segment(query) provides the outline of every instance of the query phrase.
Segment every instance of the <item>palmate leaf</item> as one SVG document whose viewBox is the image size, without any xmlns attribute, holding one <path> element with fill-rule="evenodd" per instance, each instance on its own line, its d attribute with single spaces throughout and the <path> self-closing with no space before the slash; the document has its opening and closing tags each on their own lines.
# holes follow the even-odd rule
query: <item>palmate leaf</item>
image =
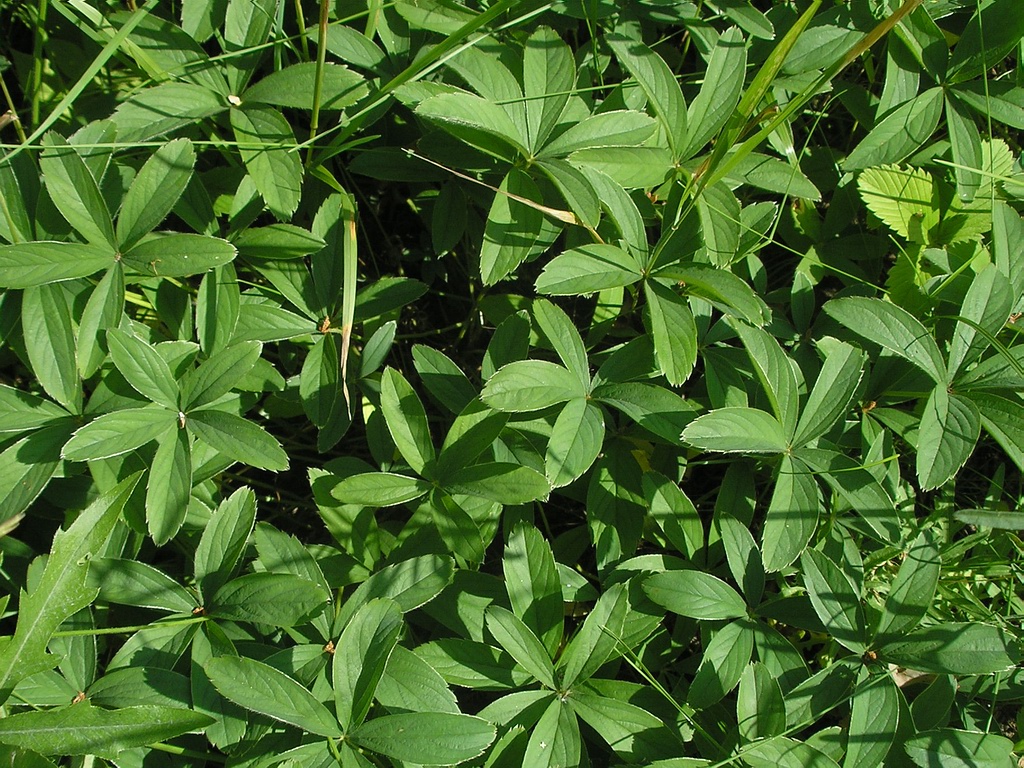
<svg viewBox="0 0 1024 768">
<path fill-rule="evenodd" d="M 509 363 L 494 373 L 484 387 L 481 398 L 486 405 L 500 411 L 514 413 L 536 411 L 579 397 L 586 397 L 587 391 L 577 376 L 562 366 L 539 360 L 523 360 Z"/>
<path fill-rule="evenodd" d="M 91 244 L 115 247 L 114 229 L 110 213 L 95 178 L 76 149 L 58 134 L 48 133 L 43 140 L 44 150 L 40 156 L 40 165 L 51 200 L 68 222 Z"/>
<path fill-rule="evenodd" d="M 749 628 L 749 621 L 737 620 L 729 623 L 714 632 L 710 640 L 705 646 L 702 658 L 687 695 L 687 703 L 699 710 L 708 708 L 722 700 L 738 684 L 744 669 L 750 661 L 753 648 L 753 635 Z"/>
<path fill-rule="evenodd" d="M 236 257 L 235 247 L 227 241 L 219 238 L 187 233 L 154 233 L 145 237 L 137 244 L 122 254 L 122 261 L 124 265 L 137 273 L 151 277 L 181 277 L 199 274 L 228 263 Z"/>
<path fill-rule="evenodd" d="M 72 461 L 83 461 L 103 459 L 121 455 L 130 452 L 158 438 L 177 426 L 177 416 L 173 411 L 157 406 L 148 406 L 143 408 L 129 408 L 104 414 L 77 430 L 61 451 L 62 457 Z"/>
<path fill-rule="evenodd" d="M 96 755 L 112 759 L 125 749 L 144 746 L 201 728 L 213 722 L 212 718 L 200 713 L 185 709 L 162 706 L 139 706 L 108 710 L 84 702 L 66 707 L 44 711 L 14 714 L 0 720 L 0 742 L 48 755 Z"/>
<path fill-rule="evenodd" d="M 547 650 L 534 632 L 518 617 L 506 609 L 492 604 L 486 611 L 486 623 L 488 630 L 497 642 L 518 664 L 546 687 L 555 688 L 554 668 Z"/>
<path fill-rule="evenodd" d="M 434 462 L 435 454 L 423 405 L 407 380 L 397 371 L 390 367 L 385 370 L 381 380 L 381 408 L 390 433 L 401 455 L 415 472 L 422 473 L 426 464 Z"/>
<path fill-rule="evenodd" d="M 815 611 L 830 634 L 839 642 L 856 653 L 863 653 L 866 633 L 864 614 L 859 593 L 849 576 L 825 554 L 815 549 L 807 549 L 800 555 L 806 589 Z"/>
<path fill-rule="evenodd" d="M 663 284 L 653 281 L 643 283 L 646 302 L 645 318 L 654 343 L 655 357 L 662 372 L 671 385 L 678 386 L 684 383 L 693 371 L 697 356 L 697 331 L 693 315 L 685 299 Z"/>
<path fill-rule="evenodd" d="M 782 458 L 775 479 L 775 486 L 765 519 L 761 538 L 764 568 L 768 572 L 778 571 L 795 561 L 807 545 L 816 528 L 821 504 L 821 494 L 815 477 L 804 463 L 787 455 Z"/>
<path fill-rule="evenodd" d="M 638 282 L 642 276 L 641 267 L 631 255 L 616 246 L 603 244 L 591 244 L 563 252 L 546 264 L 536 283 L 536 288 L 539 293 L 550 295 L 577 295 L 588 294 L 610 288 L 624 287 Z"/>
<path fill-rule="evenodd" d="M 746 603 L 733 588 L 713 575 L 695 570 L 678 570 L 657 573 L 649 577 L 643 584 L 644 592 L 655 602 L 674 613 L 696 619 L 709 620 L 718 620 L 736 618 L 747 615 Z"/>
<path fill-rule="evenodd" d="M 535 527 L 521 523 L 513 530 L 504 553 L 503 565 L 506 587 L 513 612 L 543 641 L 549 659 L 560 645 L 563 631 L 562 589 L 553 553 L 549 544 Z"/>
<path fill-rule="evenodd" d="M 6 701 L 14 685 L 31 674 L 50 668 L 59 660 L 47 654 L 46 645 L 52 635 L 67 618 L 90 603 L 95 596 L 95 590 L 85 585 L 90 556 L 101 548 L 115 525 L 125 503 L 138 482 L 139 474 L 135 474 L 102 495 L 85 510 L 66 531 L 58 531 L 42 574 L 34 588 L 21 596 L 17 623 L 13 637 L 0 646 L 0 699 Z"/>
<path fill-rule="evenodd" d="M 243 575 L 226 583 L 210 598 L 206 607 L 210 615 L 232 620 L 258 623 L 270 626 L 287 627 L 295 626 L 307 620 L 329 602 L 329 594 L 321 585 L 292 574 L 258 572 Z"/>
</svg>

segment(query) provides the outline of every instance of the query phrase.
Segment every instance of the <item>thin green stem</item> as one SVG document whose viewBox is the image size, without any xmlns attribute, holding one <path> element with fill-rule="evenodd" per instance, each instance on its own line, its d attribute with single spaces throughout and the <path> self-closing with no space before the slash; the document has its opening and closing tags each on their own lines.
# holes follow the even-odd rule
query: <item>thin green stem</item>
<svg viewBox="0 0 1024 768">
<path fill-rule="evenodd" d="M 76 630 L 60 630 L 53 633 L 53 637 L 97 636 L 106 635 L 131 634 L 156 626 L 164 627 L 169 626 L 185 626 L 204 622 L 208 620 L 205 614 L 191 617 L 150 623 L 140 625 L 98 628 L 91 628 Z"/>
<path fill-rule="evenodd" d="M 34 33 L 31 108 L 31 125 L 36 126 L 39 122 L 44 64 L 45 60 L 42 53 L 46 38 L 46 30 L 45 26 L 49 4 L 48 0 L 39 0 L 39 4 Z"/>
<path fill-rule="evenodd" d="M 310 137 L 316 136 L 319 126 L 319 117 L 321 105 L 323 81 L 325 65 L 327 32 L 329 18 L 330 0 L 321 0 L 318 27 L 318 40 L 316 66 L 313 95 L 312 112 L 310 128 Z M 313 165 L 315 147 L 310 145 L 307 156 L 307 166 Z"/>
</svg>

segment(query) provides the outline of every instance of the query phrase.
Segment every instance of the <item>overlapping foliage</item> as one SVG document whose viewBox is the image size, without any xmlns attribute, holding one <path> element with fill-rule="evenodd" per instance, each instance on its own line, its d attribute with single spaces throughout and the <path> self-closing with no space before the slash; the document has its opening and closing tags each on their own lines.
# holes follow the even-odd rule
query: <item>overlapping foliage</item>
<svg viewBox="0 0 1024 768">
<path fill-rule="evenodd" d="M 19 766 L 483 766 L 1012 766 L 1021 750 L 1021 474 L 1024 464 L 1024 359 L 1016 325 L 1024 306 L 1024 180 L 1018 131 L 1024 130 L 1023 18 L 1013 0 L 802 1 L 399 0 L 389 1 L 186 0 L 170 5 L 46 0 L 3 5 L 6 121 L 0 171 L 0 545 L 8 635 L 0 643 L 0 761 Z"/>
</svg>

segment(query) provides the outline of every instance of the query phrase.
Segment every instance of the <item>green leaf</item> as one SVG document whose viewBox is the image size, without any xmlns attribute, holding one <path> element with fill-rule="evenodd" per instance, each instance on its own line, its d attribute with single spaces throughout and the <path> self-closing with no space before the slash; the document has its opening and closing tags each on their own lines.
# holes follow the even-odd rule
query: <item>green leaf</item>
<svg viewBox="0 0 1024 768">
<path fill-rule="evenodd" d="M 747 741 L 753 741 L 778 735 L 784 731 L 786 726 L 785 708 L 781 688 L 765 664 L 758 661 L 747 666 L 740 679 L 737 700 L 737 725 L 742 738 Z"/>
<path fill-rule="evenodd" d="M 387 367 L 381 379 L 381 408 L 390 433 L 401 455 L 415 472 L 422 474 L 425 466 L 435 459 L 435 451 L 430 436 L 426 415 L 423 406 L 415 392 L 404 377 L 395 369 Z"/>
<path fill-rule="evenodd" d="M 580 764 L 582 750 L 580 732 L 576 717 L 568 702 L 563 702 L 559 696 L 554 696 L 536 724 L 530 737 L 525 754 L 522 758 L 521 765 L 539 768 L 558 768 L 562 766 L 575 766 Z"/>
<path fill-rule="evenodd" d="M 470 514 L 464 509 L 448 494 L 437 489 L 431 496 L 429 508 L 435 526 L 445 544 L 452 553 L 469 563 L 479 563 L 483 561 L 486 551 L 486 546 L 481 533 L 481 528 Z"/>
<path fill-rule="evenodd" d="M 104 414 L 77 430 L 63 448 L 61 454 L 63 458 L 73 461 L 82 461 L 104 459 L 125 454 L 159 438 L 177 426 L 176 414 L 157 405 L 143 408 L 131 408 Z"/>
<path fill-rule="evenodd" d="M 756 408 L 729 407 L 714 410 L 697 418 L 684 429 L 681 438 L 685 442 L 706 451 L 744 453 L 786 453 L 789 447 L 782 425 L 771 415 Z"/>
<path fill-rule="evenodd" d="M 682 283 L 687 294 L 705 299 L 713 304 L 726 314 L 739 317 L 751 324 L 759 327 L 766 322 L 770 314 L 766 305 L 745 282 L 730 272 L 700 264 L 685 264 L 673 263 L 656 270 L 656 276 L 671 279 Z"/>
<path fill-rule="evenodd" d="M 827 314 L 860 336 L 902 357 L 922 370 L 938 384 L 942 384 L 947 380 L 946 369 L 942 356 L 932 335 L 918 320 L 905 310 L 883 300 L 861 297 L 847 297 L 829 301 L 824 308 Z"/>
<path fill-rule="evenodd" d="M 435 124 L 467 144 L 495 157 L 511 162 L 519 155 L 527 157 L 531 155 L 526 146 L 528 142 L 503 108 L 487 100 L 472 94 L 459 92 L 438 94 L 423 101 L 416 107 L 416 114 L 427 121 Z"/>
<path fill-rule="evenodd" d="M 197 368 L 188 372 L 181 383 L 183 410 L 189 411 L 207 406 L 229 392 L 253 367 L 260 356 L 263 347 L 260 343 L 252 341 L 235 343 L 219 352 L 205 361 Z"/>
<path fill-rule="evenodd" d="M 444 479 L 444 488 L 450 493 L 476 496 L 502 504 L 524 504 L 540 500 L 547 500 L 551 487 L 543 474 L 529 467 L 510 462 L 484 462 L 466 467 L 453 473 Z"/>
<path fill-rule="evenodd" d="M 329 423 L 332 415 L 340 406 L 343 396 L 340 379 L 340 341 L 336 334 L 322 334 L 316 341 L 304 360 L 300 377 L 299 389 L 303 410 L 311 422 L 321 428 Z"/>
<path fill-rule="evenodd" d="M 263 469 L 274 471 L 284 471 L 289 465 L 288 456 L 276 439 L 256 424 L 233 414 L 214 410 L 199 410 L 188 413 L 186 425 L 200 439 L 230 459 Z"/>
<path fill-rule="evenodd" d="M 658 524 L 671 544 L 688 560 L 695 560 L 698 552 L 704 547 L 705 534 L 702 521 L 693 503 L 676 483 L 660 473 L 652 470 L 644 474 L 642 479 L 645 498 L 647 502 L 652 520 Z"/>
<path fill-rule="evenodd" d="M 990 265 L 976 274 L 964 298 L 949 350 L 948 365 L 948 383 L 953 384 L 959 371 L 977 359 L 990 344 L 989 336 L 996 336 L 1006 323 L 1015 302 L 1015 297 L 1006 275 L 996 265 Z"/>
<path fill-rule="evenodd" d="M 733 621 L 714 632 L 710 641 L 705 646 L 701 661 L 687 694 L 687 703 L 698 710 L 705 709 L 721 701 L 739 682 L 744 669 L 749 664 L 753 648 L 753 635 L 746 621 Z"/>
<path fill-rule="evenodd" d="M 187 139 L 177 139 L 162 146 L 148 159 L 134 179 L 125 196 L 121 206 L 116 228 L 116 238 L 121 250 L 128 249 L 161 223 L 175 205 L 190 181 L 196 157 L 191 142 Z"/>
<path fill-rule="evenodd" d="M 335 623 L 345 625 L 357 608 L 376 597 L 388 597 L 394 600 L 404 613 L 419 607 L 433 599 L 453 580 L 454 564 L 451 558 L 431 554 L 416 557 L 387 566 L 369 577 L 342 606 Z"/>
<path fill-rule="evenodd" d="M 893 501 L 879 482 L 864 466 L 844 453 L 828 449 L 801 447 L 793 454 L 815 474 L 825 480 L 830 487 L 841 495 L 875 532 L 879 540 L 890 543 L 900 542 L 902 521 L 897 514 Z"/>
<path fill-rule="evenodd" d="M 999 672 L 1010 668 L 1021 661 L 1022 655 L 1019 641 L 1002 628 L 982 623 L 955 623 L 951 622 L 919 628 L 903 635 L 901 639 L 881 647 L 877 652 L 883 660 L 911 669 L 940 674 L 972 675 Z"/>
<path fill-rule="evenodd" d="M 531 309 L 536 326 L 543 334 L 546 340 L 553 348 L 566 368 L 575 373 L 583 387 L 589 390 L 591 379 L 586 349 L 576 327 L 566 313 L 558 307 L 545 299 L 536 299 L 532 304 Z"/>
<path fill-rule="evenodd" d="M 85 585 L 90 556 L 101 549 L 114 527 L 126 502 L 137 484 L 140 475 L 135 474 L 123 481 L 95 500 L 66 530 L 57 532 L 43 571 L 34 587 L 21 595 L 17 622 L 13 637 L 0 647 L 0 700 L 6 701 L 14 685 L 36 672 L 50 669 L 59 660 L 46 653 L 46 645 L 53 634 L 66 619 L 92 602 L 97 592 Z"/>
<path fill-rule="evenodd" d="M 388 660 L 384 673 L 377 686 L 375 699 L 390 711 L 435 712 L 459 713 L 457 699 L 439 673 L 417 653 L 396 645 Z"/>
<path fill-rule="evenodd" d="M 951 83 L 961 83 L 981 76 L 1013 50 L 1024 36 L 1024 24 L 1012 0 L 997 0 L 979 7 L 963 31 L 951 55 L 946 80 Z"/>
<path fill-rule="evenodd" d="M 331 738 L 341 738 L 342 732 L 337 721 L 317 698 L 291 677 L 267 664 L 244 657 L 221 656 L 212 658 L 205 663 L 204 669 L 218 691 L 229 700 L 247 709 L 299 728 L 310 733 Z"/>
<path fill-rule="evenodd" d="M 102 343 L 106 338 L 106 332 L 117 325 L 123 313 L 125 298 L 125 288 L 123 270 L 120 262 L 113 262 L 89 297 L 78 328 L 76 353 L 79 371 L 83 379 L 87 379 L 95 373 L 106 359 L 107 353 L 106 345 Z"/>
<path fill-rule="evenodd" d="M 413 763 L 450 765 L 470 760 L 482 754 L 494 739 L 496 730 L 493 725 L 478 717 L 451 713 L 423 713 L 418 712 L 379 716 L 346 734 L 352 741 L 368 750 Z"/>
<path fill-rule="evenodd" d="M 630 608 L 626 584 L 614 585 L 603 593 L 587 616 L 580 628 L 568 644 L 558 661 L 562 671 L 561 680 L 564 689 L 571 689 L 576 683 L 586 681 L 611 658 L 621 653 L 619 644 L 626 631 L 626 623 L 630 618 Z"/>
<path fill-rule="evenodd" d="M 702 244 L 709 260 L 715 267 L 726 268 L 736 259 L 742 234 L 741 213 L 741 206 L 735 195 L 726 184 L 722 182 L 706 188 L 697 200 L 697 211 L 701 226 Z"/>
<path fill-rule="evenodd" d="M 291 218 L 299 203 L 303 173 L 298 153 L 289 151 L 296 143 L 291 127 L 280 111 L 267 107 L 244 106 L 230 110 L 231 123 L 243 162 L 257 189 L 271 212 L 281 222 Z"/>
<path fill-rule="evenodd" d="M 104 245 L 39 241 L 0 246 L 0 287 L 18 289 L 89 276 L 112 265 L 114 261 L 114 250 Z"/>
<path fill-rule="evenodd" d="M 436 473 L 438 477 L 444 477 L 471 464 L 492 445 L 498 437 L 508 420 L 508 414 L 490 410 L 477 399 L 473 399 L 454 421 L 444 442 L 438 460 Z"/>
<path fill-rule="evenodd" d="M 766 572 L 778 571 L 795 561 L 808 543 L 816 528 L 821 504 L 820 493 L 816 479 L 804 463 L 783 455 L 776 477 L 776 483 L 765 519 L 761 540 L 764 566 Z"/>
<path fill-rule="evenodd" d="M 259 572 L 244 575 L 231 580 L 219 588 L 205 607 L 209 615 L 236 621 L 252 622 L 277 627 L 292 627 L 304 622 L 329 602 L 329 595 L 321 585 L 291 574 Z"/>
<path fill-rule="evenodd" d="M 639 760 L 648 765 L 658 765 L 652 759 L 678 753 L 682 748 L 680 741 L 672 733 L 661 718 L 634 704 L 606 696 L 577 691 L 573 691 L 568 701 L 572 710 L 598 734 L 604 742 L 608 744 L 620 758 L 631 762 Z"/>
<path fill-rule="evenodd" d="M 168 82 L 141 90 L 120 104 L 111 117 L 117 128 L 117 136 L 120 142 L 147 140 L 165 134 L 225 110 L 228 105 L 222 95 L 208 88 L 185 82 Z"/>
<path fill-rule="evenodd" d="M 985 170 L 983 163 L 982 139 L 974 118 L 967 106 L 956 97 L 955 92 L 951 90 L 946 96 L 946 120 L 950 141 L 954 175 L 959 199 L 963 201 L 973 201 L 981 185 L 981 170 Z"/>
<path fill-rule="evenodd" d="M 743 761 L 752 768 L 838 768 L 838 764 L 824 753 L 807 743 L 782 736 L 775 737 L 757 742 L 743 753 Z"/>
<path fill-rule="evenodd" d="M 693 156 L 724 128 L 739 102 L 745 76 L 747 53 L 740 31 L 731 27 L 720 35 L 711 53 L 699 92 L 690 105 L 686 125 L 685 138 L 676 156 L 683 159 Z"/>
<path fill-rule="evenodd" d="M 843 165 L 843 170 L 852 171 L 901 161 L 926 143 L 934 134 L 942 114 L 944 101 L 942 88 L 932 88 L 903 104 L 883 118 L 857 146 L 849 155 Z"/>
<path fill-rule="evenodd" d="M 75 341 L 67 295 L 61 286 L 52 284 L 27 288 L 23 293 L 21 313 L 22 328 L 31 330 L 23 335 L 26 353 L 37 381 L 49 395 L 72 413 L 80 413 L 82 405 L 82 390 L 75 353 Z"/>
<path fill-rule="evenodd" d="M 9 520 L 27 509 L 45 488 L 60 465 L 60 451 L 70 435 L 71 424 L 62 421 L 52 426 L 34 432 L 9 445 L 0 455 L 0 496 L 4 501 L 0 519 Z"/>
<path fill-rule="evenodd" d="M 926 403 L 920 422 L 916 463 L 917 475 L 922 488 L 928 490 L 940 487 L 951 480 L 973 452 L 979 436 L 981 427 L 981 413 L 973 401 L 956 394 L 950 394 L 945 385 L 939 385 L 933 390 Z"/>
<path fill-rule="evenodd" d="M 480 272 L 485 285 L 492 285 L 508 276 L 531 255 L 534 245 L 544 228 L 543 215 L 540 210 L 524 201 L 540 202 L 541 196 L 534 181 L 522 171 L 512 167 L 503 179 L 493 200 L 487 216 L 482 243 L 480 247 Z"/>
<path fill-rule="evenodd" d="M 151 234 L 122 254 L 122 262 L 129 268 L 148 277 L 184 277 L 203 273 L 232 261 L 236 254 L 234 246 L 227 241 L 219 238 L 187 233 Z"/>
<path fill-rule="evenodd" d="M 701 620 L 716 620 L 737 618 L 747 615 L 747 605 L 732 587 L 711 574 L 693 570 L 675 570 L 653 574 L 643 584 L 644 592 L 656 603 L 679 615 Z"/>
<path fill-rule="evenodd" d="M 65 139 L 54 133 L 47 133 L 42 142 L 43 150 L 39 160 L 47 190 L 53 203 L 68 222 L 89 242 L 96 245 L 116 246 L 111 215 L 95 178 L 76 149 L 67 143 Z"/>
<path fill-rule="evenodd" d="M 525 672 L 516 667 L 513 659 L 505 652 L 486 644 L 457 638 L 442 638 L 416 647 L 415 653 L 437 670 L 445 681 L 453 685 L 484 690 L 506 690 L 527 683 L 530 678 Z"/>
<path fill-rule="evenodd" d="M 937 588 L 941 569 L 941 560 L 935 541 L 935 535 L 931 529 L 924 529 L 912 543 L 890 588 L 876 632 L 876 645 L 898 640 L 902 635 L 916 627 L 930 607 Z"/>
<path fill-rule="evenodd" d="M 442 352 L 418 343 L 412 349 L 414 363 L 424 385 L 432 395 L 453 413 L 458 414 L 468 407 L 477 395 L 476 389 L 459 366 Z"/>
<path fill-rule="evenodd" d="M 178 384 L 166 361 L 154 347 L 135 336 L 112 327 L 107 333 L 107 341 L 112 361 L 128 383 L 140 394 L 165 408 L 178 410 Z"/>
<path fill-rule="evenodd" d="M 146 517 L 149 532 L 155 543 L 160 546 L 169 541 L 177 533 L 184 521 L 189 504 L 193 483 L 192 450 L 191 438 L 185 429 L 180 428 L 163 434 L 158 438 L 158 446 L 151 465 L 146 498 Z"/>
<path fill-rule="evenodd" d="M 587 390 L 576 375 L 560 365 L 540 360 L 522 360 L 509 363 L 494 373 L 487 382 L 480 396 L 486 405 L 499 411 L 516 413 L 540 410 L 573 399 L 587 396 Z"/>
<path fill-rule="evenodd" d="M 273 72 L 248 88 L 241 96 L 243 103 L 257 102 L 298 109 L 313 110 L 314 92 L 319 84 L 320 92 L 320 110 L 339 110 L 354 104 L 367 93 L 366 80 L 359 74 L 342 65 L 326 62 L 320 71 L 318 84 L 318 66 L 316 62 L 301 62 Z"/>
<path fill-rule="evenodd" d="M 864 614 L 858 590 L 847 574 L 823 553 L 813 549 L 806 549 L 801 556 L 801 564 L 808 595 L 816 613 L 831 636 L 855 653 L 863 653 L 865 649 L 864 641 L 866 633 Z"/>
<path fill-rule="evenodd" d="M 342 503 L 376 507 L 383 507 L 406 503 L 420 497 L 430 489 L 430 483 L 421 479 L 398 474 L 378 472 L 370 472 L 354 475 L 346 478 L 332 488 L 331 494 Z"/>
<path fill-rule="evenodd" d="M 0 433 L 19 433 L 45 426 L 53 422 L 67 417 L 68 413 L 59 406 L 37 395 L 4 385 L 0 385 Z"/>
<path fill-rule="evenodd" d="M 247 228 L 234 237 L 232 241 L 240 255 L 248 258 L 272 260 L 285 260 L 298 259 L 320 251 L 325 245 L 324 240 L 303 228 L 288 223 L 275 223 L 267 226 Z"/>
<path fill-rule="evenodd" d="M 1006 768 L 1015 761 L 1013 742 L 1005 737 L 991 733 L 981 733 L 949 728 L 942 728 L 919 733 L 904 742 L 904 749 L 914 764 L 923 768 Z"/>
<path fill-rule="evenodd" d="M 941 213 L 931 176 L 924 171 L 916 168 L 905 169 L 894 165 L 867 168 L 859 175 L 857 183 L 861 196 L 869 210 L 896 232 L 915 243 L 927 244 L 933 241 L 933 231 L 940 223 Z"/>
<path fill-rule="evenodd" d="M 487 608 L 486 615 L 487 628 L 498 643 L 522 667 L 545 686 L 554 690 L 555 685 L 553 664 L 546 648 L 534 632 L 516 615 L 499 606 L 492 605 Z"/>
<path fill-rule="evenodd" d="M 553 489 L 564 486 L 577 479 L 590 468 L 602 448 L 605 432 L 602 410 L 581 397 L 569 401 L 559 414 L 554 423 L 545 453 L 545 473 Z"/>
<path fill-rule="evenodd" d="M 643 382 L 628 382 L 620 384 L 601 384 L 592 391 L 592 399 L 601 401 L 621 411 L 642 427 L 672 444 L 677 443 L 683 430 L 693 419 L 698 407 L 664 387 Z"/>
<path fill-rule="evenodd" d="M 866 358 L 862 351 L 846 343 L 840 342 L 828 347 L 828 354 L 800 416 L 793 441 L 794 445 L 804 445 L 819 437 L 832 428 L 848 409 L 863 376 Z"/>
<path fill-rule="evenodd" d="M 545 146 L 538 156 L 543 158 L 564 157 L 578 150 L 614 147 L 633 147 L 641 145 L 655 133 L 657 123 L 645 114 L 628 110 L 617 110 L 592 115 L 573 125 Z"/>
<path fill-rule="evenodd" d="M 161 571 L 141 561 L 111 557 L 94 558 L 88 573 L 88 584 L 99 591 L 99 600 L 126 605 L 155 609 L 173 613 L 190 613 L 199 605 L 190 592 L 173 579 Z"/>
<path fill-rule="evenodd" d="M 138 706 L 109 710 L 82 703 L 45 711 L 14 714 L 0 720 L 0 742 L 48 755 L 96 755 L 113 760 L 123 750 L 163 741 L 185 733 L 199 729 L 213 722 L 212 718 L 191 710 L 159 706 Z"/>
<path fill-rule="evenodd" d="M 593 293 L 601 290 L 631 285 L 642 279 L 641 266 L 627 252 L 613 245 L 590 244 L 563 252 L 547 263 L 536 281 L 536 290 L 540 293 L 550 295 L 580 295 Z"/>
<path fill-rule="evenodd" d="M 783 350 L 776 339 L 764 330 L 735 322 L 733 326 L 739 335 L 758 378 L 769 400 L 772 409 L 783 428 L 787 439 L 791 441 L 796 430 L 799 409 L 798 386 L 790 358 Z"/>
<path fill-rule="evenodd" d="M 375 691 L 397 642 L 403 625 L 402 613 L 394 601 L 387 598 L 372 600 L 359 608 L 350 619 L 337 644 L 333 660 L 332 675 L 338 720 L 347 732 L 364 721 L 374 698 Z"/>
<path fill-rule="evenodd" d="M 697 359 L 697 330 L 692 313 L 685 299 L 666 286 L 654 281 L 645 281 L 644 294 L 646 301 L 645 319 L 654 343 L 655 358 L 661 371 L 672 386 L 683 385 L 692 372 Z"/>
<path fill-rule="evenodd" d="M 238 489 L 218 506 L 204 530 L 195 551 L 194 564 L 194 573 L 201 596 L 207 601 L 231 578 L 254 526 L 256 510 L 255 497 L 251 489 L 243 487 Z"/>
<path fill-rule="evenodd" d="M 651 107 L 661 123 L 674 157 L 679 158 L 682 154 L 683 137 L 687 134 L 687 110 L 685 101 L 673 73 L 666 63 L 653 51 L 641 42 L 616 34 L 605 36 L 607 41 L 620 63 L 625 66 L 637 81 L 646 96 Z"/>
<path fill-rule="evenodd" d="M 503 558 L 503 570 L 506 588 L 514 614 L 524 622 L 542 641 L 547 650 L 546 658 L 550 659 L 560 645 L 563 631 L 563 612 L 561 584 L 553 553 L 549 544 L 535 527 L 522 523 L 514 528 L 508 541 Z"/>
<path fill-rule="evenodd" d="M 883 764 L 896 735 L 900 711 L 899 704 L 900 694 L 891 675 L 883 674 L 868 678 L 856 688 L 852 697 L 847 752 L 843 762 L 844 768 L 872 768 Z"/>
<path fill-rule="evenodd" d="M 523 85 L 529 146 L 535 153 L 542 147 L 557 124 L 575 86 L 576 76 L 576 66 L 571 49 L 563 42 L 558 33 L 547 27 L 540 27 L 526 40 L 523 51 Z"/>
</svg>

